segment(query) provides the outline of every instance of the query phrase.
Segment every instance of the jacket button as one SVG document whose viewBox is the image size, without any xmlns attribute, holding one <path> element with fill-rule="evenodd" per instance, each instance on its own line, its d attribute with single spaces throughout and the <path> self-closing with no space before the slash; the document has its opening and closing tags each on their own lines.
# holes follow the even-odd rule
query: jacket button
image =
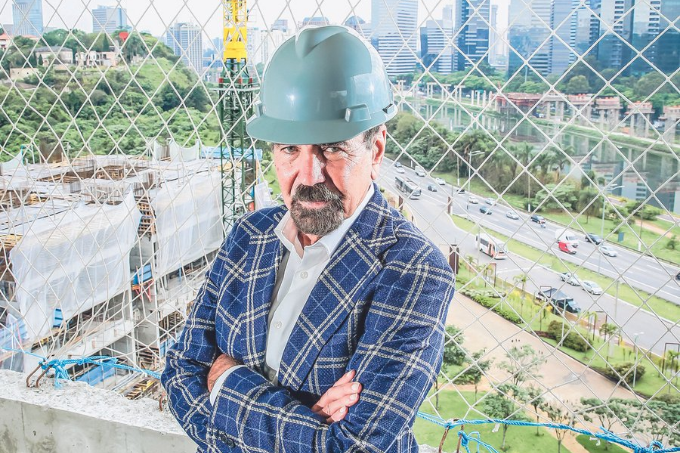
<svg viewBox="0 0 680 453">
<path fill-rule="evenodd" d="M 229 439 L 228 440 L 226 443 L 228 447 L 229 446 L 230 448 L 234 448 L 235 446 L 235 442 L 233 440 Z"/>
</svg>

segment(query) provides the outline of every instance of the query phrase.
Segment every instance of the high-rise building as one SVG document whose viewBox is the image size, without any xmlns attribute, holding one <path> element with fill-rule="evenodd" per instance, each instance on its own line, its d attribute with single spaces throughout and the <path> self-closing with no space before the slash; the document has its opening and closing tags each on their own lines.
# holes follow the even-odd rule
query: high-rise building
<svg viewBox="0 0 680 453">
<path fill-rule="evenodd" d="M 371 25 L 364 20 L 358 16 L 350 16 L 344 23 L 344 25 L 356 31 L 359 35 L 368 40 L 370 40 L 371 30 Z"/>
<path fill-rule="evenodd" d="M 550 74 L 562 74 L 567 70 L 570 65 L 576 61 L 577 55 L 574 49 L 576 44 L 577 22 L 578 17 L 576 12 L 580 4 L 580 0 L 553 0 L 551 6 L 550 26 L 554 33 L 550 38 L 549 57 L 549 66 L 548 70 Z"/>
<path fill-rule="evenodd" d="M 416 67 L 418 40 L 417 30 L 418 0 L 372 0 L 372 11 L 371 42 L 378 51 L 386 67 L 389 76 L 395 76 L 403 74 L 412 73 Z"/>
<path fill-rule="evenodd" d="M 42 0 L 12 0 L 13 24 L 13 36 L 42 36 L 44 31 L 43 24 Z"/>
<path fill-rule="evenodd" d="M 272 30 L 280 31 L 283 32 L 285 36 L 287 34 L 289 30 L 288 21 L 287 19 L 279 19 L 275 20 L 271 27 L 271 31 Z"/>
<path fill-rule="evenodd" d="M 649 72 L 653 70 L 656 63 L 658 52 L 663 51 L 658 44 L 657 38 L 660 32 L 660 18 L 661 0 L 637 1 L 633 6 L 633 22 L 632 39 L 631 44 L 636 49 L 632 53 L 631 72 L 635 74 L 641 74 Z"/>
<path fill-rule="evenodd" d="M 535 71 L 544 75 L 548 75 L 550 68 L 550 43 L 552 0 L 511 0 L 509 8 L 509 31 L 508 35 L 510 43 L 509 60 L 509 72 L 512 74 L 519 70 L 524 73 L 528 67 L 522 68 L 526 61 L 528 66 Z"/>
<path fill-rule="evenodd" d="M 581 0 L 511 0 L 509 11 L 509 38 L 511 47 L 509 57 L 509 72 L 514 73 L 520 69 L 526 63 L 533 70 L 545 76 L 549 74 L 562 74 L 576 60 L 577 54 L 575 50 L 578 28 L 578 12 Z M 583 30 L 586 49 L 589 39 L 590 17 L 586 16 Z M 525 67 L 521 72 L 525 72 L 529 68 Z"/>
<path fill-rule="evenodd" d="M 119 7 L 98 6 L 98 7 L 92 10 L 93 28 L 93 32 L 96 33 L 104 32 L 108 34 L 112 34 L 117 30 L 126 29 L 128 28 L 127 19 L 127 14 L 126 9 Z"/>
<path fill-rule="evenodd" d="M 591 43 L 596 43 L 595 54 L 600 66 L 606 68 L 621 69 L 625 67 L 624 74 L 628 74 L 630 70 L 630 62 L 633 52 L 629 45 L 632 41 L 633 25 L 633 6 L 636 0 L 591 0 L 591 6 L 594 13 L 591 23 Z"/>
<path fill-rule="evenodd" d="M 507 70 L 507 46 L 505 42 L 506 36 L 505 27 L 501 28 L 499 17 L 499 11 L 502 5 L 492 4 L 490 8 L 490 14 L 489 21 L 490 25 L 489 36 L 489 64 L 495 68 L 501 70 Z"/>
<path fill-rule="evenodd" d="M 680 33 L 674 24 L 677 24 L 680 13 L 680 0 L 662 0 L 659 18 L 659 28 L 662 35 L 657 39 L 656 66 L 659 70 L 669 74 L 677 70 L 680 65 Z"/>
<path fill-rule="evenodd" d="M 453 47 L 452 43 L 453 35 L 453 23 L 450 17 L 447 17 L 447 11 L 444 11 L 444 17 L 440 20 L 428 20 L 425 27 L 421 27 L 421 62 L 424 68 L 432 72 L 445 73 L 451 73 L 453 69 Z"/>
<path fill-rule="evenodd" d="M 316 16 L 312 17 L 305 17 L 302 22 L 301 27 L 314 26 L 325 26 L 330 24 L 330 22 L 328 18 L 324 16 Z"/>
<path fill-rule="evenodd" d="M 200 74 L 202 70 L 202 55 L 203 51 L 202 38 L 202 31 L 199 26 L 189 23 L 177 23 L 168 28 L 166 35 L 166 43 L 173 51 L 175 55 L 180 56 L 185 65 L 192 68 Z"/>
<path fill-rule="evenodd" d="M 489 48 L 489 30 L 490 0 L 456 0 L 456 8 L 455 29 L 457 33 L 457 42 L 458 48 L 454 58 L 455 64 L 455 70 L 460 71 L 468 68 L 481 61 L 487 61 L 487 52 Z"/>
</svg>

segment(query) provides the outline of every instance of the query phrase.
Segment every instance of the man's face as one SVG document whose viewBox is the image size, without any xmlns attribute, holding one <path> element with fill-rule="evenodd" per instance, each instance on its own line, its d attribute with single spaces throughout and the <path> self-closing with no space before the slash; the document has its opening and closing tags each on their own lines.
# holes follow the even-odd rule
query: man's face
<svg viewBox="0 0 680 453">
<path fill-rule="evenodd" d="M 367 142 L 363 133 L 347 141 L 333 144 L 309 145 L 296 145 L 274 144 L 273 148 L 274 162 L 283 198 L 298 229 L 306 235 L 323 236 L 337 228 L 344 219 L 351 216 L 363 199 L 372 181 L 377 179 L 384 152 L 386 132 L 385 126 L 381 126 L 379 131 L 373 139 Z"/>
</svg>

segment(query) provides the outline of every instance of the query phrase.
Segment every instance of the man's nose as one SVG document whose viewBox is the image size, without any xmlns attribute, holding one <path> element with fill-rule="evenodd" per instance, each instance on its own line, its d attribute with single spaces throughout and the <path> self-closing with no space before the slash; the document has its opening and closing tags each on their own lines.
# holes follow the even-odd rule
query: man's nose
<svg viewBox="0 0 680 453">
<path fill-rule="evenodd" d="M 315 146 L 309 146 L 304 148 L 301 153 L 301 158 L 296 160 L 299 166 L 298 171 L 298 183 L 308 186 L 312 186 L 325 181 L 325 164 L 319 148 Z"/>
</svg>

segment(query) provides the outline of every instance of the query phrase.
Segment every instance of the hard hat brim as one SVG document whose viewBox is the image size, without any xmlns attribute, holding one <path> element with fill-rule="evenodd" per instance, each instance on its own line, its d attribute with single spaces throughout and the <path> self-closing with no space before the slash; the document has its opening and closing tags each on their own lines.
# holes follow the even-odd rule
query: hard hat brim
<svg viewBox="0 0 680 453">
<path fill-rule="evenodd" d="M 350 122 L 340 119 L 331 121 L 327 120 L 301 122 L 270 118 L 265 115 L 252 117 L 247 124 L 246 129 L 250 137 L 272 143 L 291 145 L 322 144 L 341 142 L 351 139 L 373 127 L 383 124 L 395 115 L 382 112 L 372 114 L 370 119 L 364 121 Z"/>
</svg>

